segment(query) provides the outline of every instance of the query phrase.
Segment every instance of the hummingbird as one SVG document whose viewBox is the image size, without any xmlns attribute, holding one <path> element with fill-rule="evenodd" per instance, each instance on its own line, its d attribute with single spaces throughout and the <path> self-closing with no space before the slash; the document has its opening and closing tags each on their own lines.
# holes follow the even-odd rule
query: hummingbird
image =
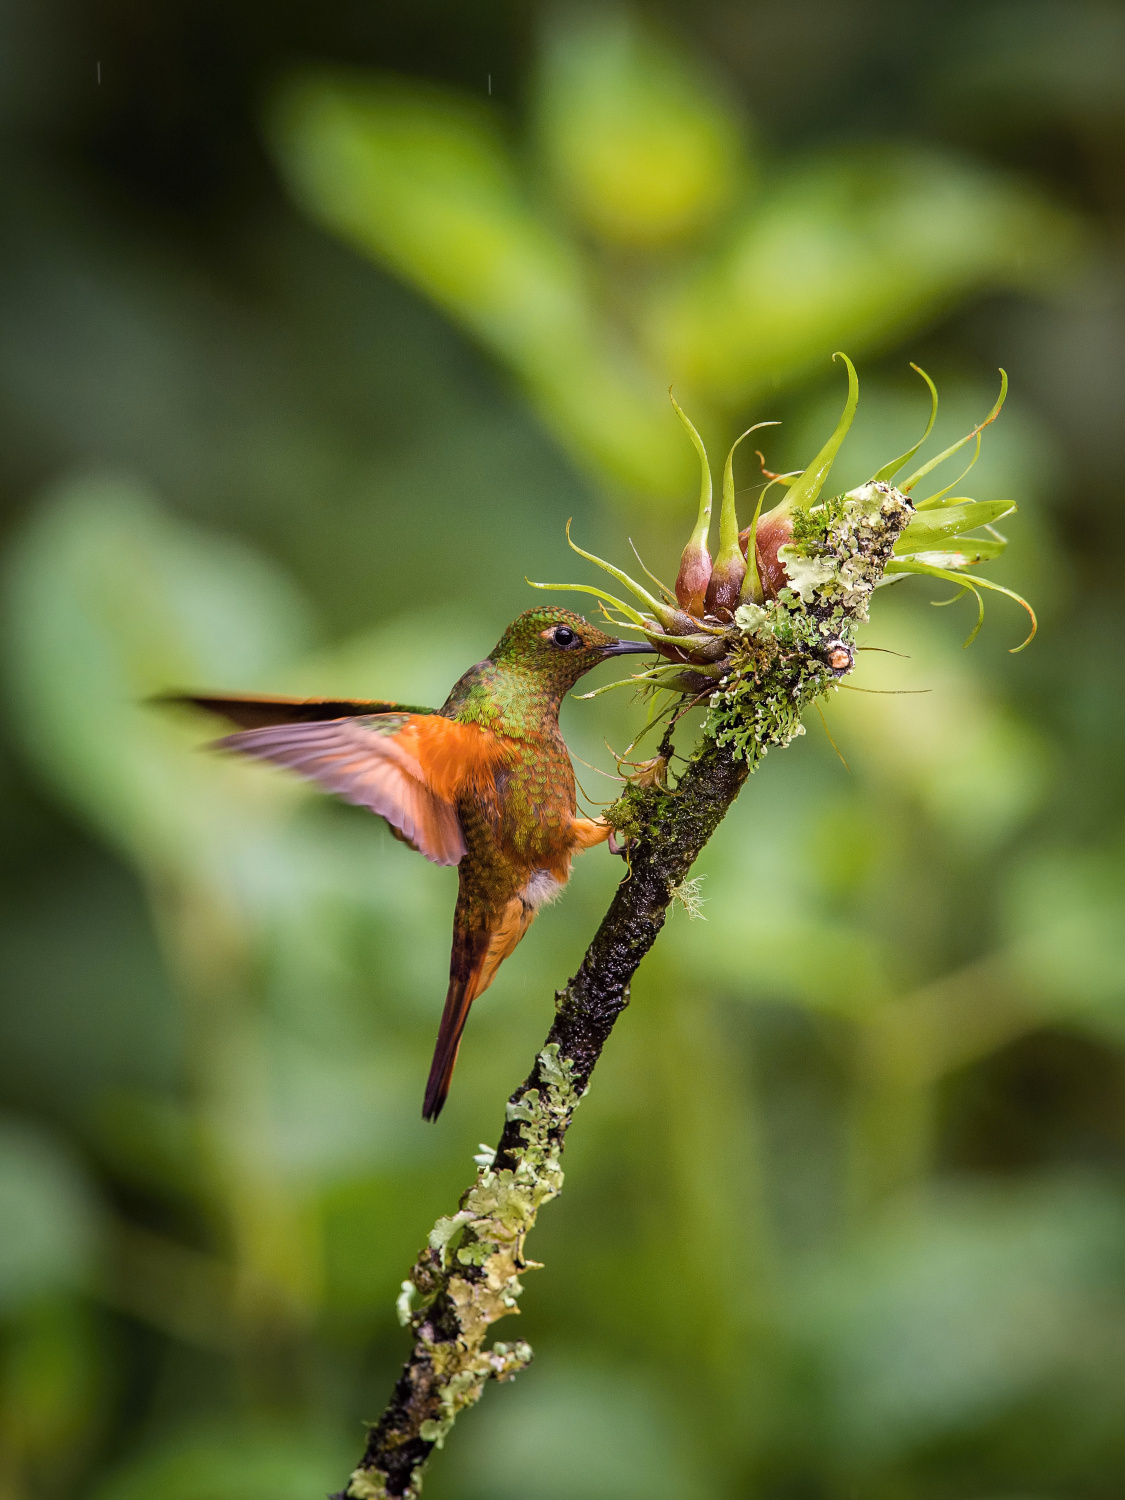
<svg viewBox="0 0 1125 1500">
<path fill-rule="evenodd" d="M 312 700 L 184 694 L 173 698 L 224 716 L 241 730 L 216 742 L 216 748 L 279 764 L 385 819 L 393 835 L 438 865 L 458 866 L 459 886 L 454 918 L 449 984 L 424 1098 L 423 1118 L 436 1121 L 446 1100 L 469 1010 L 525 934 L 540 907 L 558 897 L 569 878 L 573 855 L 608 840 L 611 830 L 604 820 L 578 816 L 574 773 L 558 720 L 561 700 L 585 673 L 609 657 L 653 651 L 647 642 L 615 639 L 564 608 L 538 608 L 523 613 L 509 626 L 490 655 L 464 672 L 439 710 L 379 700 Z"/>
</svg>

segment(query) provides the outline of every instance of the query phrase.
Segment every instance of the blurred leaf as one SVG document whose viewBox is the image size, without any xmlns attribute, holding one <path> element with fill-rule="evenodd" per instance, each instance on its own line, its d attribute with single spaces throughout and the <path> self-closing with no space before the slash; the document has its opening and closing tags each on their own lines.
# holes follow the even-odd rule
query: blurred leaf
<svg viewBox="0 0 1125 1500">
<path fill-rule="evenodd" d="M 323 1046 L 309 1046 L 282 1035 L 273 1040 L 270 1059 L 274 1112 L 273 1150 L 291 1180 L 323 1188 L 354 1174 L 360 1168 L 403 1166 L 418 1152 L 415 1122 L 420 1077 L 403 1068 L 402 1054 L 384 1047 L 361 1059 Z"/>
<path fill-rule="evenodd" d="M 694 274 L 653 296 L 649 336 L 655 359 L 705 395 L 730 408 L 823 366 L 835 349 L 846 348 L 853 356 L 890 345 L 909 329 L 920 327 L 967 294 L 1000 287 L 1043 288 L 1067 266 L 1081 244 L 1078 222 L 1031 187 L 920 147 L 882 146 L 841 150 L 780 170 L 713 260 Z"/>
<path fill-rule="evenodd" d="M 1119 1038 L 1125 1035 L 1125 854 L 1120 848 L 1104 851 L 1055 850 L 1024 861 L 1011 874 L 1005 905 L 1010 942 L 1009 959 L 1032 1000 L 1048 1004 L 1055 1013 L 1089 1022 Z"/>
<path fill-rule="evenodd" d="M 970 657 L 942 632 L 941 612 L 913 612 L 906 602 L 892 597 L 878 599 L 878 642 L 890 641 L 908 660 L 865 655 L 854 685 L 862 691 L 841 692 L 830 707 L 829 724 L 854 768 L 884 778 L 920 803 L 932 823 L 963 850 L 976 849 L 979 857 L 1011 834 L 1040 804 L 1053 783 L 1054 757 L 1050 744 L 1037 728 L 1007 708 L 975 675 Z"/>
<path fill-rule="evenodd" d="M 461 1476 L 456 1492 L 471 1500 L 599 1500 L 694 1500 L 710 1492 L 699 1474 L 699 1459 L 685 1451 L 670 1428 L 664 1397 L 626 1370 L 605 1370 L 556 1362 L 550 1372 L 533 1370 L 509 1387 L 500 1387 L 468 1432 L 455 1460 Z M 452 1492 L 448 1479 L 433 1491 L 437 1497 Z"/>
<path fill-rule="evenodd" d="M 183 1075 L 183 1015 L 169 978 L 164 970 L 139 885 L 109 854 L 69 854 L 63 867 L 30 875 L 8 899 L 0 924 L 0 949 L 5 955 L 0 977 L 0 1083 L 9 1099 L 24 1107 L 48 1108 L 53 1117 L 86 1124 L 107 1087 L 174 1088 Z"/>
<path fill-rule="evenodd" d="M 36 767 L 113 843 L 153 871 L 184 863 L 219 873 L 225 866 L 219 847 L 243 843 L 243 876 L 271 879 L 271 866 L 259 842 L 293 795 L 279 780 L 247 777 L 244 768 L 196 754 L 182 715 L 145 701 L 155 693 L 201 685 L 251 689 L 290 657 L 303 640 L 304 608 L 283 580 L 248 549 L 174 523 L 145 492 L 125 482 L 102 479 L 71 482 L 35 515 L 9 560 L 7 640 L 11 707 L 17 730 Z"/>
<path fill-rule="evenodd" d="M 962 111 L 968 101 L 1000 123 L 1005 132 L 1032 122 L 1041 130 L 1046 112 L 1088 123 L 1116 123 L 1125 117 L 1125 17 L 1119 5 L 1099 0 L 1004 0 L 974 8 L 958 33 L 955 57 L 938 55 L 934 93 L 935 98 Z"/>
<path fill-rule="evenodd" d="M 98 1485 L 91 1500 L 150 1500 L 157 1494 L 164 1500 L 306 1500 L 339 1487 L 356 1461 L 354 1452 L 315 1433 L 304 1435 L 290 1424 L 274 1428 L 217 1426 L 170 1437 L 127 1460 Z"/>
<path fill-rule="evenodd" d="M 96 1140 L 103 1155 L 126 1182 L 146 1188 L 175 1193 L 205 1201 L 209 1169 L 206 1134 L 187 1104 L 169 1097 L 117 1090 L 102 1099 L 95 1121 Z"/>
<path fill-rule="evenodd" d="M 828 1403 L 829 1440 L 846 1454 L 885 1459 L 953 1432 L 970 1431 L 1049 1385 L 1088 1386 L 1107 1379 L 1120 1383 L 1125 1336 L 1125 1295 L 1118 1248 L 1123 1224 L 1120 1200 L 1092 1184 L 1062 1181 L 1012 1189 L 939 1188 L 917 1203 L 904 1206 L 869 1228 L 846 1252 L 796 1280 L 789 1305 L 793 1330 L 820 1367 Z"/>
<path fill-rule="evenodd" d="M 0 1357 L 0 1430 L 24 1461 L 40 1459 L 48 1472 L 73 1464 L 75 1443 L 83 1429 L 98 1412 L 99 1378 L 105 1378 L 87 1315 L 70 1300 L 53 1299 L 26 1310 L 17 1323 L 7 1331 Z"/>
<path fill-rule="evenodd" d="M 592 458 L 620 483 L 662 495 L 676 494 L 691 472 L 690 454 L 666 402 L 666 383 L 643 368 L 622 344 L 611 341 L 594 305 L 589 278 L 579 254 L 533 207 L 491 113 L 473 101 L 400 80 L 303 74 L 278 92 L 269 116 L 269 133 L 283 172 L 297 198 L 312 216 L 428 294 L 513 369 L 560 440 L 586 463 Z"/>
<path fill-rule="evenodd" d="M 568 14 L 548 29 L 535 93 L 540 147 L 562 200 L 587 228 L 613 246 L 652 248 L 674 243 L 708 226 L 730 203 L 742 175 L 742 146 L 737 118 L 715 89 L 690 63 L 683 48 L 656 37 L 632 13 L 607 7 Z"/>
<path fill-rule="evenodd" d="M 88 1181 L 69 1154 L 33 1125 L 11 1121 L 0 1123 L 0 1293 L 0 1310 L 6 1313 L 58 1289 L 76 1287 L 88 1276 L 96 1261 L 100 1238 L 97 1205 Z"/>
<path fill-rule="evenodd" d="M 860 866 L 850 877 L 854 881 L 871 859 L 871 840 L 879 834 L 866 817 L 860 831 L 837 799 L 822 792 L 813 800 L 767 797 L 756 787 L 731 811 L 698 866 L 707 874 L 707 926 L 672 920 L 662 937 L 663 948 L 686 981 L 758 1002 L 778 1000 L 851 1015 L 862 1015 L 890 997 L 889 953 L 879 934 L 831 910 L 818 887 L 829 838 L 835 840 L 824 877 L 830 886 L 838 886 L 850 852 Z"/>
</svg>

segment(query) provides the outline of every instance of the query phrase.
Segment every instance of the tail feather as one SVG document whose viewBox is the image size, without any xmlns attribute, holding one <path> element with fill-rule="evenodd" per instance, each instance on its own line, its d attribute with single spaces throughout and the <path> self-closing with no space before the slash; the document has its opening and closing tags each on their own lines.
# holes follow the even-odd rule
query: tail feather
<svg viewBox="0 0 1125 1500">
<path fill-rule="evenodd" d="M 490 986 L 501 963 L 516 947 L 534 916 L 534 908 L 517 896 L 508 902 L 491 928 L 465 931 L 455 926 L 450 979 L 424 1099 L 423 1118 L 432 1121 L 438 1118 L 448 1094 L 462 1036 L 472 1002 Z"/>
<path fill-rule="evenodd" d="M 463 1032 L 475 994 L 465 976 L 451 978 L 424 1097 L 423 1118 L 435 1122 L 441 1112 L 448 1094 Z"/>
</svg>

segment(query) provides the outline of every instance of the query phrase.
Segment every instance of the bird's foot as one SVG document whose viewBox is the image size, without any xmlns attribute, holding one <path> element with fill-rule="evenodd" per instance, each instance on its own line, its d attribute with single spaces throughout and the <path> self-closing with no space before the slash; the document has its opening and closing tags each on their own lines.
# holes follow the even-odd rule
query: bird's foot
<svg viewBox="0 0 1125 1500">
<path fill-rule="evenodd" d="M 607 838 L 607 845 L 610 853 L 627 860 L 630 847 L 633 841 L 631 837 L 624 837 L 622 842 L 618 842 L 618 830 L 611 829 Z"/>
</svg>

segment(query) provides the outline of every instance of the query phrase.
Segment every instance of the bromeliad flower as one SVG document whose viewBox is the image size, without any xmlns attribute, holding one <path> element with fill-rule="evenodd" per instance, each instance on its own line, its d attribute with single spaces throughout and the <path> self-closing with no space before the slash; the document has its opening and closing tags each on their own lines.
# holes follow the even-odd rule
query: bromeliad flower
<svg viewBox="0 0 1125 1500">
<path fill-rule="evenodd" d="M 955 584 L 959 591 L 946 604 L 971 591 L 978 604 L 977 619 L 966 645 L 976 637 L 984 618 L 983 589 L 1006 594 L 1028 611 L 1032 630 L 1016 651 L 1030 642 L 1037 626 L 1031 606 L 1014 592 L 969 570 L 1000 555 L 1007 542 L 995 525 L 1017 509 L 1009 500 L 981 502 L 953 493 L 979 457 L 984 430 L 999 416 L 1008 390 L 1003 370 L 999 398 L 983 421 L 896 486 L 893 480 L 916 456 L 933 429 L 939 398 L 930 376 L 914 365 L 932 395 L 930 417 L 921 439 L 856 489 L 821 500 L 821 494 L 858 406 L 859 381 L 850 359 L 840 354 L 848 372 L 848 396 L 836 428 L 815 458 L 798 474 L 768 476 L 749 527 L 739 530 L 733 472 L 735 451 L 746 436 L 769 423 L 757 423 L 738 438 L 725 459 L 717 554 L 709 553 L 713 482 L 706 450 L 698 432 L 673 398 L 673 405 L 700 457 L 701 485 L 697 519 L 685 547 L 674 589 L 668 589 L 644 569 L 656 594 L 612 564 L 580 548 L 567 534 L 571 548 L 621 583 L 641 608 L 593 585 L 535 584 L 539 588 L 578 590 L 595 596 L 614 627 L 639 630 L 666 661 L 628 680 L 655 694 L 662 690 L 710 703 L 706 731 L 751 761 L 800 732 L 801 709 L 853 669 L 855 631 L 866 619 L 873 590 L 902 575 L 919 574 Z M 975 444 L 969 464 L 951 484 L 921 500 L 912 497 L 916 486 L 939 466 L 970 444 Z M 786 491 L 778 504 L 762 515 L 763 499 L 776 484 Z M 774 707 L 763 717 L 766 700 Z"/>
</svg>

